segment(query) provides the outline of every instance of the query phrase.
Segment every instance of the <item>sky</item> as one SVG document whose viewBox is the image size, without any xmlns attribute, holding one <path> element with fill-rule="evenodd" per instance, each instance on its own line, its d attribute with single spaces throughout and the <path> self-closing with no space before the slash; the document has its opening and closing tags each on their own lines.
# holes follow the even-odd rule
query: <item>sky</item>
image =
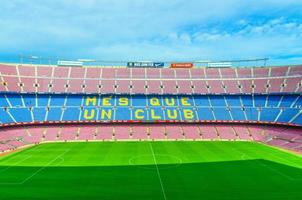
<svg viewBox="0 0 302 200">
<path fill-rule="evenodd" d="M 264 58 L 270 58 L 271 63 L 284 64 L 302 64 L 302 0 L 1 0 L 0 7 L 0 60 L 18 57 L 18 55 L 30 55 L 53 58 L 74 59 L 124 60 L 128 61 L 141 60 L 177 61 L 224 60 Z"/>
</svg>

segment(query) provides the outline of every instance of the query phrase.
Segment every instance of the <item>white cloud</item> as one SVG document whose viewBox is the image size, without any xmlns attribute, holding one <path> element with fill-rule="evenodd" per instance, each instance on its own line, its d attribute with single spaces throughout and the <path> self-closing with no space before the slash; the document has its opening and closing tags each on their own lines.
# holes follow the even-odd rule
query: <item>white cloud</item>
<svg viewBox="0 0 302 200">
<path fill-rule="evenodd" d="M 226 0 L 222 1 L 218 0 L 205 1 L 195 0 L 112 0 L 2 0 L 0 6 L 0 52 L 13 54 L 26 53 L 46 54 L 52 56 L 77 57 L 92 57 L 104 59 L 163 59 L 167 60 L 174 59 L 210 59 L 273 56 L 280 54 L 295 53 L 301 48 L 302 32 L 301 15 L 300 20 L 287 19 L 286 11 L 302 6 L 301 0 L 261 0 L 252 1 Z M 258 20 L 263 13 L 271 13 L 276 16 L 271 19 L 254 22 L 254 17 Z"/>
</svg>

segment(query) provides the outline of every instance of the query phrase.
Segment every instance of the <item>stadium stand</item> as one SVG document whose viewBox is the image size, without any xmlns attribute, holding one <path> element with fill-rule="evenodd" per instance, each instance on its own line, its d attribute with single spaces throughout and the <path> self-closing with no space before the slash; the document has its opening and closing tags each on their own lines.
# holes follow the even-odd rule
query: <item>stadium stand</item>
<svg viewBox="0 0 302 200">
<path fill-rule="evenodd" d="M 141 95 L 88 95 L 66 94 L 0 94 L 0 124 L 19 123 L 28 123 L 58 121 L 111 121 L 134 120 L 148 121 L 161 120 L 192 121 L 235 121 L 279 123 L 289 124 L 302 125 L 302 114 L 301 110 L 302 106 L 302 96 L 297 94 L 287 95 L 272 94 L 268 95 L 195 95 L 191 96 L 183 95 L 163 95 L 159 96 Z"/>
<path fill-rule="evenodd" d="M 28 145 L 53 141 L 158 140 L 239 140 L 256 141 L 283 148 L 302 152 L 302 136 L 301 132 L 302 120 L 302 66 L 238 68 L 192 68 L 188 69 L 154 68 L 124 68 L 78 67 L 69 67 L 30 65 L 18 65 L 0 64 L 0 151 L 4 152 Z"/>
<path fill-rule="evenodd" d="M 42 125 L 38 127 L 24 127 L 20 126 L 13 128 L 2 128 L 0 131 L 0 151 L 13 150 L 22 146 L 35 144 L 43 142 L 60 141 L 89 141 L 142 140 L 192 140 L 196 141 L 201 140 L 220 140 L 257 141 L 280 147 L 297 151 L 301 151 L 302 147 L 302 133 L 300 128 L 293 128 L 281 126 L 258 125 L 238 124 L 234 123 L 230 124 L 189 124 L 185 123 L 169 124 L 156 123 L 155 125 L 151 124 L 127 124 L 87 124 L 81 125 L 75 124 L 68 126 L 64 126 L 59 124 L 49 125 Z"/>
<path fill-rule="evenodd" d="M 12 92 L 33 93 L 37 92 L 42 93 L 77 93 L 132 94 L 239 94 L 237 93 L 246 94 L 297 93 L 302 91 L 301 79 L 302 71 L 302 66 L 275 67 L 259 68 L 216 68 L 184 69 L 152 69 L 146 68 L 142 69 L 128 68 L 103 68 L 43 66 L 29 65 L 8 65 L 0 64 L 1 71 L 0 76 L 1 83 L 0 86 L 1 91 Z"/>
</svg>

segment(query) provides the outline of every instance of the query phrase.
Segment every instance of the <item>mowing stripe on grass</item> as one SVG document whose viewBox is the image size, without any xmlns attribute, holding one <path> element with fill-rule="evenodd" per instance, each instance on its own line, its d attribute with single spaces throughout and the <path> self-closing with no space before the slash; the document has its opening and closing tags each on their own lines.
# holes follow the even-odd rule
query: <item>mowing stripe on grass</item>
<svg viewBox="0 0 302 200">
<path fill-rule="evenodd" d="M 166 196 L 162 181 L 161 177 L 157 163 L 154 152 L 153 148 L 151 143 L 149 143 L 150 148 L 153 156 L 154 161 L 157 171 L 157 172 L 159 179 L 163 195 L 164 199 L 166 200 Z"/>
<path fill-rule="evenodd" d="M 7 170 L 12 167 L 16 166 L 20 164 L 26 160 L 32 157 L 32 155 L 30 155 L 21 160 L 12 165 L 8 166 L 5 168 L 0 170 L 0 172 L 3 172 Z"/>
<path fill-rule="evenodd" d="M 260 161 L 256 160 L 255 161 L 260 164 L 259 165 L 264 167 L 275 173 L 276 173 L 284 177 L 289 180 L 296 181 L 298 181 L 302 179 L 296 178 L 294 178 L 280 171 L 279 170 L 267 165 L 264 163 Z M 244 159 L 248 159 L 252 160 L 254 159 L 245 153 L 241 151 L 234 147 L 235 148 L 231 148 L 235 151 L 240 154 L 241 154 L 241 158 Z M 272 156 L 279 159 L 280 158 L 272 154 L 270 155 Z M 282 160 L 284 160 L 283 158 Z"/>
<path fill-rule="evenodd" d="M 61 157 L 66 154 L 66 153 L 70 151 L 70 149 L 69 149 L 65 151 L 61 154 L 56 157 L 50 161 L 44 166 L 40 168 L 35 172 L 23 180 L 24 181 L 13 183 L 0 183 L 0 185 L 21 185 L 28 181 L 29 180 L 43 170 L 49 166 L 55 161 L 60 158 L 61 158 L 61 160 L 60 164 L 65 160 L 62 158 Z"/>
<path fill-rule="evenodd" d="M 12 156 L 8 155 L 0 161 L 0 170 L 13 165 L 11 168 L 0 174 L 0 182 L 5 183 L 0 185 L 0 199 L 37 199 L 41 200 L 56 199 L 60 200 L 107 199 L 118 199 L 129 200 L 138 199 L 151 200 L 158 199 L 167 200 L 174 199 L 180 200 L 184 199 L 197 200 L 203 199 L 212 200 L 279 200 L 283 199 L 294 200 L 301 199 L 302 193 L 301 189 L 302 181 L 302 157 L 259 144 L 250 142 L 157 142 L 143 141 L 141 142 L 114 142 L 64 143 L 42 144 L 30 151 L 26 150 Z M 31 155 L 32 157 L 19 164 L 15 164 Z M 27 178 L 29 178 L 23 185 L 19 184 Z M 44 169 L 39 169 L 46 165 L 50 165 Z M 297 179 L 290 179 L 284 175 L 292 177 Z M 70 149 L 69 153 L 63 154 Z M 8 183 L 19 183 L 13 185 Z"/>
<path fill-rule="evenodd" d="M 33 174 L 22 181 L 21 184 L 23 184 L 27 181 L 29 180 L 37 174 L 43 170 L 47 167 L 49 166 L 55 161 L 60 158 L 68 152 L 71 150 L 69 149 L 63 152 L 63 153 L 59 155 L 55 158 L 49 162 L 44 166 L 39 169 L 34 173 Z"/>
</svg>

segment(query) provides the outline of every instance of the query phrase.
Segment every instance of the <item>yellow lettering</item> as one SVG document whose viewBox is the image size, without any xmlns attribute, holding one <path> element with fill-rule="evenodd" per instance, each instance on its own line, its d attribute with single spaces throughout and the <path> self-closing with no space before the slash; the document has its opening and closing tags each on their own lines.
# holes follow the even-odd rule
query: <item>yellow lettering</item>
<svg viewBox="0 0 302 200">
<path fill-rule="evenodd" d="M 91 102 L 93 106 L 96 106 L 97 105 L 97 101 L 96 96 L 92 97 L 92 98 L 88 96 L 86 99 L 85 104 L 86 102 L 86 106 L 88 106 L 90 105 Z"/>
<path fill-rule="evenodd" d="M 144 119 L 144 115 L 139 115 L 142 114 L 144 113 L 144 110 L 140 109 L 137 109 L 135 112 L 135 118 L 138 119 Z"/>
<path fill-rule="evenodd" d="M 84 118 L 88 120 L 90 120 L 94 118 L 95 114 L 95 110 L 91 110 L 90 114 L 89 112 L 90 111 L 86 109 L 85 111 L 84 109 Z"/>
<path fill-rule="evenodd" d="M 156 115 L 155 110 L 153 109 L 151 109 L 151 118 L 154 119 L 161 119 L 161 116 Z"/>
<path fill-rule="evenodd" d="M 182 97 L 181 100 L 182 105 L 185 106 L 190 106 L 192 105 L 188 102 L 188 98 L 186 97 Z"/>
<path fill-rule="evenodd" d="M 167 113 L 168 119 L 177 119 L 177 110 L 173 109 L 175 110 L 167 110 Z M 173 114 L 171 114 L 171 111 L 173 111 Z"/>
<path fill-rule="evenodd" d="M 128 106 L 128 102 L 129 104 L 128 98 L 119 98 L 119 105 L 122 106 Z"/>
<path fill-rule="evenodd" d="M 166 105 L 170 106 L 174 106 L 175 104 L 175 99 L 173 98 L 170 99 L 166 97 L 165 99 Z"/>
<path fill-rule="evenodd" d="M 106 97 L 102 99 L 102 105 L 105 106 L 111 106 L 110 99 L 111 101 L 112 97 Z"/>
<path fill-rule="evenodd" d="M 194 118 L 194 114 L 192 110 L 185 109 L 183 110 L 184 114 L 184 118 L 187 119 L 193 119 Z"/>
<path fill-rule="evenodd" d="M 160 106 L 160 104 L 159 99 L 154 97 L 155 98 L 151 98 L 150 101 L 150 105 L 153 106 Z"/>
<path fill-rule="evenodd" d="M 111 119 L 112 114 L 112 110 L 107 110 L 109 111 L 104 110 L 101 110 L 101 118 L 103 119 L 107 119 L 105 118 L 110 119 Z"/>
</svg>

